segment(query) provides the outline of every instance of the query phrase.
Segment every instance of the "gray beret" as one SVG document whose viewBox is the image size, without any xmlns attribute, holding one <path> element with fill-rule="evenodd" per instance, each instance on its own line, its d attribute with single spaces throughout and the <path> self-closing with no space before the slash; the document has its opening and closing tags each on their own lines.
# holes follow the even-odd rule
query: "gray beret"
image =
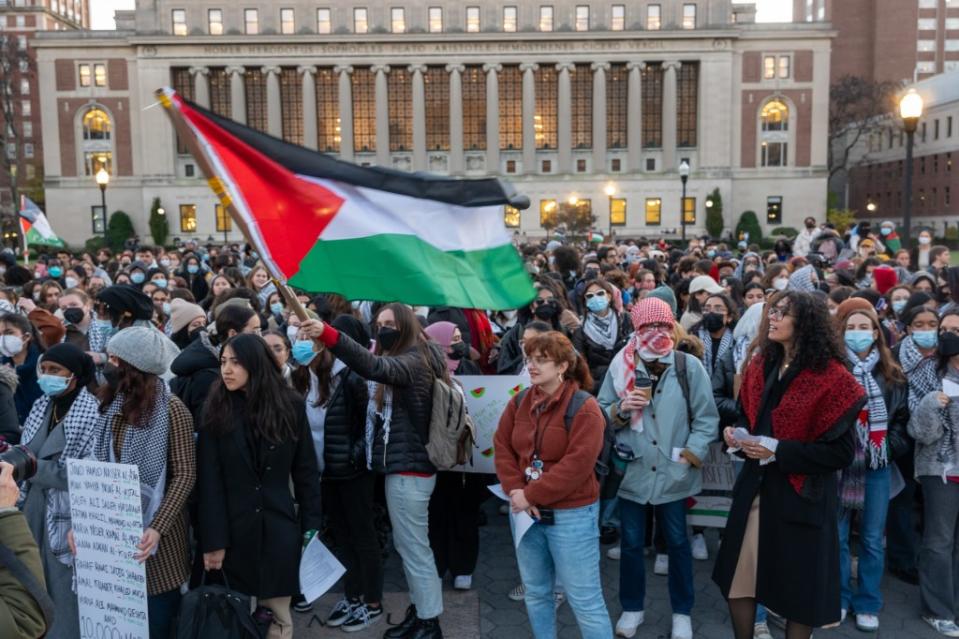
<svg viewBox="0 0 959 639">
<path fill-rule="evenodd" d="M 172 362 L 179 353 L 178 347 L 160 331 L 152 327 L 134 326 L 122 330 L 115 334 L 109 341 L 107 345 L 107 353 L 124 361 L 141 371 L 156 375 L 162 375 L 167 373 Z"/>
</svg>

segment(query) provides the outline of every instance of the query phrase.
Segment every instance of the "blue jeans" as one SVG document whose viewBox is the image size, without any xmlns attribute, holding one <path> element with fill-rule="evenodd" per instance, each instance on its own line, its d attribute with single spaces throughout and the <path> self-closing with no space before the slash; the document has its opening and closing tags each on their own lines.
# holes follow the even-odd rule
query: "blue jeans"
<svg viewBox="0 0 959 639">
<path fill-rule="evenodd" d="M 601 586 L 598 516 L 600 507 L 597 502 L 585 507 L 554 510 L 555 523 L 551 525 L 534 524 L 524 536 L 516 551 L 518 566 L 526 592 L 525 601 L 533 634 L 536 639 L 556 639 L 556 612 L 553 594 L 555 581 L 561 581 L 577 621 L 583 639 L 609 639 L 613 633 Z"/>
<path fill-rule="evenodd" d="M 164 593 L 148 596 L 148 612 L 150 639 L 169 639 L 180 607 L 181 596 L 179 588 Z"/>
<path fill-rule="evenodd" d="M 428 512 L 430 499 L 436 483 L 436 475 L 429 478 L 392 474 L 386 476 L 385 483 L 386 500 L 393 532 L 393 542 L 401 558 L 411 600 L 416 607 L 417 616 L 423 620 L 438 617 L 443 611 L 442 582 L 437 572 L 434 556 L 428 539 Z"/>
<path fill-rule="evenodd" d="M 756 608 L 755 623 L 758 624 L 767 622 L 767 611 L 765 607 L 757 602 Z M 732 461 L 737 478 L 741 472 L 745 465 L 745 461 L 734 457 Z"/>
<path fill-rule="evenodd" d="M 691 549 L 686 530 L 686 499 L 654 506 L 656 519 L 662 522 L 662 528 L 666 541 L 669 560 L 668 586 L 673 614 L 690 615 L 694 602 L 693 572 Z M 624 611 L 635 612 L 643 611 L 646 588 L 645 577 L 645 562 L 643 550 L 645 535 L 645 505 L 621 498 L 619 502 L 621 526 L 620 602 Z"/>
<path fill-rule="evenodd" d="M 880 585 L 884 569 L 884 558 L 883 537 L 890 493 L 890 468 L 884 468 L 866 471 L 864 508 L 859 514 L 860 520 L 859 525 L 860 540 L 857 587 L 854 592 L 850 585 L 851 571 L 851 559 L 849 545 L 850 522 L 853 512 L 847 509 L 842 510 L 839 523 L 841 598 L 842 608 L 861 614 L 878 615 L 882 608 L 882 596 Z"/>
</svg>

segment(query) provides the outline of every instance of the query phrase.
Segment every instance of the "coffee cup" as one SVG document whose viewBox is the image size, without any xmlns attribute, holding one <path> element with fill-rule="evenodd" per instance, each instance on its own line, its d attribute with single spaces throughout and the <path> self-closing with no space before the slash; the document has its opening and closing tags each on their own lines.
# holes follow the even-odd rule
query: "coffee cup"
<svg viewBox="0 0 959 639">
<path fill-rule="evenodd" d="M 652 381 L 650 378 L 642 377 L 637 377 L 634 384 L 634 389 L 640 392 L 646 400 L 651 400 L 652 386 Z"/>
</svg>

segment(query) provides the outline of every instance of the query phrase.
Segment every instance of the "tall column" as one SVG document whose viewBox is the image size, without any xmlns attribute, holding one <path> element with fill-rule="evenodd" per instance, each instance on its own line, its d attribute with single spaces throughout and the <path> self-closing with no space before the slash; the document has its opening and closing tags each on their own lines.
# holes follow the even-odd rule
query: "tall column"
<svg viewBox="0 0 959 639">
<path fill-rule="evenodd" d="M 273 136 L 278 138 L 282 138 L 282 107 L 279 76 L 281 71 L 280 67 L 276 66 L 265 66 L 260 70 L 266 77 L 267 101 L 268 133 Z"/>
<path fill-rule="evenodd" d="M 425 93 L 424 79 L 423 75 L 426 71 L 426 65 L 409 65 L 408 70 L 412 76 L 413 153 L 413 164 L 414 170 L 423 171 L 427 169 L 426 136 Z"/>
<path fill-rule="evenodd" d="M 315 74 L 317 70 L 315 66 L 300 66 L 297 70 L 302 76 L 302 105 L 303 127 L 303 142 L 306 147 L 314 150 L 318 149 L 317 138 L 316 90 L 315 83 Z"/>
<path fill-rule="evenodd" d="M 246 123 L 246 116 L 245 93 L 244 79 L 245 69 L 241 66 L 232 66 L 226 68 L 226 72 L 230 74 L 231 108 L 232 119 L 237 122 L 244 124 Z"/>
<path fill-rule="evenodd" d="M 455 175 L 464 173 L 464 162 L 462 79 L 461 75 L 465 70 L 465 66 L 461 64 L 448 64 L 445 69 L 449 74 L 449 95 L 450 99 L 449 110 L 449 172 Z"/>
<path fill-rule="evenodd" d="M 662 128 L 663 164 L 662 171 L 677 171 L 676 149 L 677 145 L 677 70 L 682 64 L 677 61 L 663 62 L 664 73 L 662 111 Z"/>
<path fill-rule="evenodd" d="M 606 72 L 610 68 L 610 64 L 606 62 L 597 62 L 590 65 L 593 72 L 592 122 L 593 173 L 606 173 L 607 159 L 607 135 Z"/>
<path fill-rule="evenodd" d="M 639 173 L 642 169 L 641 165 L 642 147 L 642 100 L 641 73 L 645 66 L 646 62 L 631 62 L 626 65 L 629 72 L 628 81 L 627 132 L 628 159 L 629 171 Z"/>
<path fill-rule="evenodd" d="M 519 67 L 523 73 L 522 90 L 523 156 L 523 172 L 527 174 L 535 173 L 536 146 L 535 131 L 535 71 L 539 68 L 537 63 L 523 63 Z"/>
<path fill-rule="evenodd" d="M 188 72 L 193 76 L 194 86 L 194 98 L 196 103 L 201 106 L 206 108 L 210 108 L 210 99 L 208 79 L 209 69 L 205 67 L 191 67 Z"/>
<path fill-rule="evenodd" d="M 487 148 L 486 169 L 487 173 L 499 173 L 499 113 L 498 72 L 502 71 L 502 65 L 490 63 L 483 64 L 483 69 L 486 74 L 486 124 Z"/>
<path fill-rule="evenodd" d="M 569 61 L 555 65 L 558 72 L 558 86 L 557 95 L 558 99 L 557 112 L 557 118 L 558 168 L 559 172 L 565 174 L 571 172 L 571 158 L 572 134 L 571 129 L 572 119 L 571 88 L 570 71 L 574 70 L 574 64 Z"/>
<path fill-rule="evenodd" d="M 376 159 L 378 166 L 390 166 L 390 151 L 388 89 L 387 75 L 391 69 L 388 65 L 373 65 L 370 70 L 375 74 L 376 125 Z"/>
<path fill-rule="evenodd" d="M 340 158 L 345 160 L 352 161 L 354 157 L 354 144 L 351 73 L 354 67 L 347 65 L 338 65 L 334 67 L 334 72 L 338 74 L 338 98 L 340 141 Z"/>
</svg>

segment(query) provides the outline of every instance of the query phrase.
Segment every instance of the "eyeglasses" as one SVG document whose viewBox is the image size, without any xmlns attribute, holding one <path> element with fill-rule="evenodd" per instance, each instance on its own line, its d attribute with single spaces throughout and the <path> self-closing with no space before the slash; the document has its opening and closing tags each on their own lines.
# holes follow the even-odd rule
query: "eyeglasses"
<svg viewBox="0 0 959 639">
<path fill-rule="evenodd" d="M 584 298 L 588 300 L 593 298 L 594 297 L 605 297 L 607 292 L 603 291 L 598 291 L 594 293 L 586 293 Z"/>
<path fill-rule="evenodd" d="M 767 318 L 773 320 L 780 321 L 788 316 L 789 308 L 772 307 L 767 312 Z"/>
<path fill-rule="evenodd" d="M 549 358 L 543 357 L 529 357 L 527 360 L 528 363 L 539 367 L 550 363 L 554 361 Z"/>
<path fill-rule="evenodd" d="M 653 323 L 651 324 L 642 325 L 641 329 L 644 331 L 649 330 L 672 330 L 674 325 L 667 323 Z"/>
</svg>

